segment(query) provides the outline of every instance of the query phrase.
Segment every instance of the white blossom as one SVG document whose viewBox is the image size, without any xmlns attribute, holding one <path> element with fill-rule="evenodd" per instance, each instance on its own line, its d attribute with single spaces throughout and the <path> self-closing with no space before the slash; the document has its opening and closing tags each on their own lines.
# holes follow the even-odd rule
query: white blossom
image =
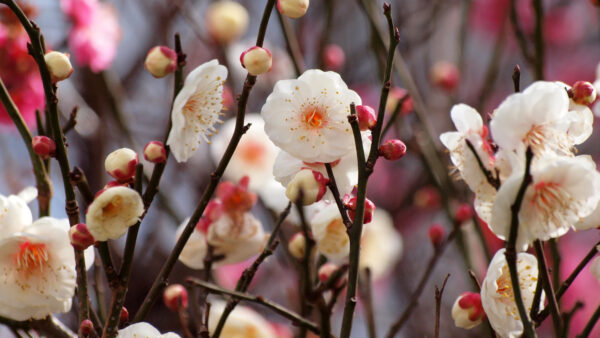
<svg viewBox="0 0 600 338">
<path fill-rule="evenodd" d="M 373 279 L 376 280 L 385 276 L 396 264 L 400 260 L 403 248 L 403 243 L 401 235 L 395 228 L 392 216 L 386 211 L 378 207 L 374 212 L 372 221 L 363 227 L 363 232 L 361 240 L 361 248 L 359 266 L 363 268 L 369 267 L 371 271 Z"/>
<path fill-rule="evenodd" d="M 485 279 L 482 283 L 481 292 L 481 301 L 486 314 L 492 327 L 501 338 L 516 338 L 521 336 L 523 330 L 523 326 L 514 298 L 514 294 L 507 263 L 505 257 L 505 249 L 500 249 L 495 255 L 489 265 Z M 526 312 L 530 312 L 538 279 L 537 259 L 532 255 L 525 253 L 519 253 L 517 257 L 517 268 L 521 293 Z M 543 296 L 541 302 L 543 305 Z"/>
<path fill-rule="evenodd" d="M 105 241 L 109 239 L 116 239 L 124 235 L 128 228 L 138 222 L 144 211 L 144 206 L 140 195 L 135 190 L 125 187 L 117 186 L 108 188 L 95 198 L 93 202 L 90 204 L 86 213 L 86 223 L 89 231 L 97 241 Z"/>
<path fill-rule="evenodd" d="M 146 322 L 138 322 L 120 330 L 118 332 L 117 338 L 181 338 L 178 334 L 171 332 L 163 334 L 150 324 Z"/>
<path fill-rule="evenodd" d="M 316 242 L 316 247 L 318 251 L 330 260 L 335 261 L 339 261 L 344 259 L 348 256 L 350 248 L 348 235 L 346 231 L 346 227 L 343 223 L 340 213 L 335 203 L 329 203 L 314 215 L 310 222 L 312 233 Z"/>
<path fill-rule="evenodd" d="M 26 226 L 31 224 L 33 220 L 31 211 L 27 204 L 37 196 L 37 190 L 34 188 L 26 188 L 24 191 L 17 195 L 12 195 L 6 196 L 0 195 L 0 239 L 11 235 L 21 230 Z"/>
<path fill-rule="evenodd" d="M 199 66 L 188 75 L 181 90 L 175 98 L 171 115 L 172 125 L 167 142 L 177 162 L 186 162 L 196 150 L 202 140 L 209 142 L 208 137 L 215 131 L 214 124 L 220 122 L 219 118 L 223 105 L 222 100 L 223 85 L 227 76 L 227 68 L 218 64 L 218 60 L 212 60 Z"/>
<path fill-rule="evenodd" d="M 266 320 L 259 314 L 250 308 L 245 306 L 238 305 L 229 315 L 221 333 L 221 337 L 250 338 L 256 337 L 267 338 L 274 338 L 278 337 L 275 331 L 267 320 Z M 225 302 L 216 300 L 211 300 L 208 328 L 211 335 L 213 334 L 225 307 Z"/>
<path fill-rule="evenodd" d="M 350 113 L 349 105 L 353 102 L 357 105 L 361 104 L 361 99 L 354 91 L 350 90 L 337 73 L 317 70 L 308 70 L 296 80 L 279 80 L 262 108 L 261 114 L 265 121 L 265 131 L 269 136 L 273 143 L 291 155 L 303 161 L 311 163 L 320 162 L 326 163 L 335 161 L 350 151 L 354 144 L 351 128 L 347 118 Z"/>
</svg>

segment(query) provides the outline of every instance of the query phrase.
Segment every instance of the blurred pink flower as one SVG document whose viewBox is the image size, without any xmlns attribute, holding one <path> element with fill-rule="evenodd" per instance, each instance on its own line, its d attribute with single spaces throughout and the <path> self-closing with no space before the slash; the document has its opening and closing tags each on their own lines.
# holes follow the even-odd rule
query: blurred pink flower
<svg viewBox="0 0 600 338">
<path fill-rule="evenodd" d="M 83 66 L 87 66 L 94 72 L 98 72 L 103 70 L 109 68 L 116 54 L 118 43 L 121 37 L 121 31 L 116 12 L 114 8 L 109 4 L 105 3 L 100 3 L 95 0 L 61 0 L 61 6 L 64 12 L 73 19 L 74 25 L 69 35 L 69 46 L 75 55 L 75 59 L 77 63 Z"/>
<path fill-rule="evenodd" d="M 219 267 L 215 270 L 216 278 L 219 284 L 224 287 L 230 289 L 235 289 L 236 285 L 244 270 L 250 266 L 254 261 L 254 259 L 249 259 L 242 262 L 226 265 Z"/>
</svg>

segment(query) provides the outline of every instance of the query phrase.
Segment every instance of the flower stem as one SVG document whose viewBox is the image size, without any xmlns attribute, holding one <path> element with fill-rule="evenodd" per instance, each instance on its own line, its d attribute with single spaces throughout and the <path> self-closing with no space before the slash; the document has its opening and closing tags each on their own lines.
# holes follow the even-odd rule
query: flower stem
<svg viewBox="0 0 600 338">
<path fill-rule="evenodd" d="M 505 256 L 510 274 L 511 282 L 515 300 L 524 329 L 524 336 L 530 338 L 535 338 L 535 332 L 529 319 L 522 299 L 520 285 L 518 277 L 517 262 L 516 244 L 518 232 L 519 220 L 519 213 L 526 190 L 532 180 L 530 173 L 531 164 L 533 157 L 533 153 L 530 147 L 526 152 L 526 158 L 525 171 L 523 179 L 514 202 L 511 206 L 511 224 L 508 241 L 505 246 L 506 247 Z"/>
<path fill-rule="evenodd" d="M 368 338 L 377 338 L 376 329 L 376 319 L 373 304 L 372 285 L 372 281 L 371 270 L 367 267 L 361 271 L 359 285 L 359 295 L 363 301 L 363 305 L 367 323 Z"/>
<path fill-rule="evenodd" d="M 557 300 L 553 289 L 552 284 L 546 263 L 546 260 L 542 244 L 540 240 L 535 240 L 534 245 L 535 249 L 538 260 L 538 266 L 539 274 L 541 277 L 541 282 L 545 293 L 548 298 L 550 310 L 552 315 L 553 325 L 556 336 L 560 335 L 562 324 L 561 316 Z"/>
<path fill-rule="evenodd" d="M 345 207 L 342 202 L 333 171 L 330 163 L 324 163 L 329 181 L 327 184 L 333 196 L 341 216 L 344 224 L 347 228 L 351 228 L 352 222 L 349 218 L 348 214 Z"/>
<path fill-rule="evenodd" d="M 586 338 L 590 336 L 590 334 L 594 327 L 596 323 L 600 318 L 600 306 L 598 306 L 590 319 L 586 325 L 583 330 L 577 337 L 578 338 Z"/>
<path fill-rule="evenodd" d="M 436 284 L 435 289 L 435 309 L 436 313 L 435 318 L 435 323 L 434 336 L 435 338 L 439 338 L 440 328 L 440 313 L 441 303 L 443 292 L 445 288 L 447 281 L 450 276 L 448 273 L 443 281 L 441 288 L 438 288 Z"/>
<path fill-rule="evenodd" d="M 222 175 L 230 161 L 237 146 L 241 138 L 250 126 L 244 126 L 244 122 L 246 107 L 250 93 L 256 81 L 256 76 L 247 75 L 242 92 L 238 102 L 238 108 L 234 130 L 228 146 L 215 171 L 211 174 L 211 178 L 209 184 L 205 189 L 199 202 L 183 231 L 166 261 L 162 267 L 150 290 L 132 321 L 137 322 L 143 320 L 158 297 L 162 289 L 167 283 L 167 279 L 184 247 L 194 230 L 195 226 L 202 215 L 216 188 Z M 276 0 L 268 0 L 263 15 L 259 29 L 256 45 L 260 47 L 263 44 L 269 17 L 274 6 Z"/>
</svg>

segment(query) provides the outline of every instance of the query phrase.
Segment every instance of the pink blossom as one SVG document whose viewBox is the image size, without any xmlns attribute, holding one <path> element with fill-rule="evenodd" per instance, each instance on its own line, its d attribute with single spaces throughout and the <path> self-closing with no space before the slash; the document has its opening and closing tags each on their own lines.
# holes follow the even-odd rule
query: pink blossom
<svg viewBox="0 0 600 338">
<path fill-rule="evenodd" d="M 98 8 L 98 4 L 97 0 L 61 0 L 60 6 L 64 13 L 71 18 L 76 26 L 85 25 L 89 25 L 92 21 L 95 14 Z"/>
</svg>

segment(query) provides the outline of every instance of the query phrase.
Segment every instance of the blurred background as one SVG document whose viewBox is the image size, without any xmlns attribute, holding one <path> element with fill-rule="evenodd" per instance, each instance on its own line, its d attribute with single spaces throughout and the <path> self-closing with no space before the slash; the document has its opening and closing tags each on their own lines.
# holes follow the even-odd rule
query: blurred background
<svg viewBox="0 0 600 338">
<path fill-rule="evenodd" d="M 465 184 L 450 177 L 449 160 L 438 139 L 440 133 L 453 129 L 449 116 L 451 105 L 461 102 L 474 106 L 485 118 L 513 89 L 512 75 L 515 65 L 520 64 L 522 89 L 538 78 L 519 45 L 509 16 L 510 0 L 393 0 L 392 15 L 400 33 L 399 52 L 415 82 L 412 86 L 394 70 L 388 115 L 399 109 L 399 116 L 385 138 L 398 137 L 408 145 L 408 154 L 398 162 L 379 161 L 369 185 L 368 198 L 392 216 L 394 229 L 403 237 L 401 255 L 379 258 L 390 262 L 372 284 L 377 328 L 381 336 L 404 310 L 434 250 L 426 233 L 434 222 L 451 229 L 451 217 L 461 202 L 473 203 Z M 186 73 L 212 58 L 229 67 L 224 121 L 235 115 L 235 96 L 240 93 L 246 73 L 238 62 L 240 53 L 254 44 L 265 1 L 238 0 L 249 12 L 249 25 L 241 37 L 222 46 L 208 33 L 206 12 L 211 0 L 184 0 L 104 1 L 97 20 L 87 20 L 66 10 L 61 1 L 20 1 L 42 30 L 49 48 L 70 53 L 75 70 L 71 78 L 58 84 L 59 104 L 65 122 L 74 106 L 79 108 L 77 126 L 67 134 L 71 164 L 83 169 L 94 193 L 110 180 L 104 169 L 104 157 L 117 148 L 128 147 L 140 153 L 149 140 L 162 140 L 170 114 L 173 88 L 172 77 L 156 80 L 143 67 L 147 51 L 155 45 L 174 46 L 174 34 L 179 32 L 187 59 Z M 319 68 L 338 71 L 347 84 L 361 95 L 364 103 L 377 108 L 385 53 L 380 43 L 388 41 L 381 0 L 313 0 L 304 18 L 284 21 L 296 37 L 304 69 Z M 175 229 L 192 212 L 219 158 L 211 155 L 211 145 L 205 144 L 186 165 L 169 160 L 158 195 L 141 227 L 126 307 L 135 313 L 173 245 Z M 461 236 L 445 250 L 425 288 L 415 311 L 399 337 L 434 336 L 434 287 L 450 274 L 442 300 L 441 323 L 443 337 L 477 337 L 490 334 L 484 325 L 469 331 L 455 327 L 450 314 L 453 302 L 463 291 L 476 291 L 466 269 L 471 268 L 482 281 L 490 257 L 503 244 L 488 231 L 486 224 L 469 222 L 462 227 Z M 544 78 L 572 84 L 578 80 L 594 81 L 600 57 L 600 10 L 588 0 L 543 0 Z M 35 66 L 25 50 L 26 37 L 4 6 L 0 10 L 0 75 L 31 128 L 35 130 L 35 109 L 43 109 L 43 92 Z M 0 107 L 0 192 L 6 196 L 36 183 L 22 141 Z M 282 244 L 274 256 L 262 265 L 249 290 L 297 310 L 298 296 L 295 263 Z M 273 52 L 274 66 L 269 74 L 260 78 L 250 97 L 247 111 L 258 113 L 277 80 L 297 77 L 278 15 L 274 10 L 266 33 L 266 46 Z M 600 300 L 597 281 L 585 269 L 562 300 L 563 309 L 570 309 L 578 299 L 586 305 L 574 315 L 571 333 L 580 332 Z M 563 254 L 559 272 L 563 280 L 599 238 L 570 232 L 557 243 Z M 275 216 L 285 205 L 279 192 L 264 194 L 253 211 L 267 230 L 273 227 Z M 535 15 L 530 1 L 515 0 L 517 19 L 530 53 L 534 48 Z M 146 319 L 161 331 L 180 331 L 178 319 L 158 301 Z M 51 215 L 65 218 L 63 190 L 57 166 L 52 168 L 54 195 Z M 232 288 L 246 263 L 215 270 L 215 279 L 224 286 Z M 599 137 L 595 134 L 577 150 L 600 159 Z M 367 336 L 362 303 L 360 298 L 352 336 Z M 178 263 L 169 280 L 182 283 L 186 277 L 201 274 Z M 256 309 L 270 321 L 280 324 L 284 335 L 295 330 L 287 321 L 262 308 Z M 105 293 L 98 298 L 102 304 L 109 300 L 101 268 L 89 274 Z M 343 298 L 334 311 L 333 330 L 339 330 Z M 288 238 L 299 228 L 291 221 L 284 225 L 284 238 Z M 124 241 L 110 243 L 116 261 L 121 255 Z M 419 96 L 396 105 L 407 89 Z M 74 326 L 75 311 L 60 317 Z M 152 164 L 145 162 L 146 173 L 151 172 Z M 366 13 L 374 18 L 375 30 Z"/>
</svg>

